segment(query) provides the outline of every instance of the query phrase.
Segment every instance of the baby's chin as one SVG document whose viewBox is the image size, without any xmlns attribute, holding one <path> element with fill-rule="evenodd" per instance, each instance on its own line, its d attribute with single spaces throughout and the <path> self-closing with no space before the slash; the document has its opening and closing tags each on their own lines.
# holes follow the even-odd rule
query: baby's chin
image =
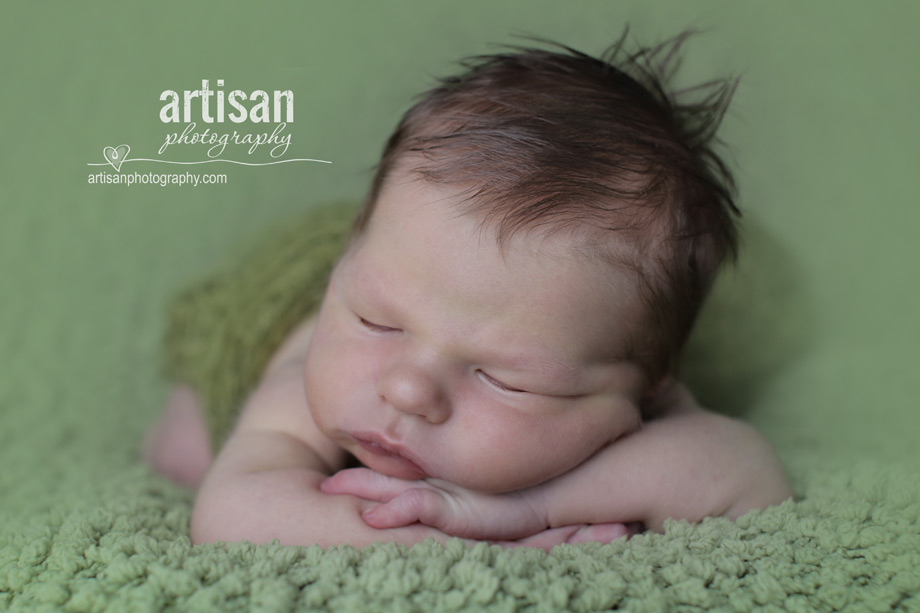
<svg viewBox="0 0 920 613">
<path fill-rule="evenodd" d="M 452 465 L 445 469 L 436 462 L 417 463 L 399 453 L 382 449 L 378 446 L 370 443 L 358 441 L 360 445 L 352 454 L 361 465 L 384 475 L 399 479 L 412 481 L 432 478 L 446 481 L 468 490 L 490 494 L 504 493 L 527 488 L 545 482 L 557 474 L 535 474 L 520 470 L 511 470 L 511 466 L 493 468 L 472 470 L 465 466 Z"/>
<path fill-rule="evenodd" d="M 525 474 L 519 471 L 514 473 L 504 474 L 496 470 L 484 470 L 473 473 L 468 470 L 452 471 L 438 477 L 466 489 L 487 494 L 500 494 L 528 488 L 544 482 L 550 478 L 539 475 Z"/>
<path fill-rule="evenodd" d="M 399 479 L 410 481 L 433 478 L 442 480 L 472 491 L 495 494 L 512 491 L 526 487 L 536 483 L 521 482 L 510 482 L 505 479 L 496 479 L 495 475 L 477 474 L 470 474 L 464 471 L 448 471 L 450 474 L 441 474 L 437 471 L 427 471 L 412 461 L 400 456 L 383 456 L 371 453 L 358 452 L 355 457 L 364 466 L 384 475 Z"/>
</svg>

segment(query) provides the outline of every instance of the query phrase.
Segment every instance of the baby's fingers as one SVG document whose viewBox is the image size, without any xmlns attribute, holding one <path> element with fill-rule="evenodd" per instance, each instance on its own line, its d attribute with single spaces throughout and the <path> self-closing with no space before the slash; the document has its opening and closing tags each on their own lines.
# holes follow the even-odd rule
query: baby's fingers
<svg viewBox="0 0 920 613">
<path fill-rule="evenodd" d="M 500 541 L 496 543 L 506 548 L 521 547 L 529 547 L 543 549 L 548 552 L 558 545 L 597 542 L 606 544 L 624 536 L 630 537 L 640 531 L 637 524 L 607 523 L 603 524 L 569 525 L 545 530 L 530 537 L 512 541 Z"/>
<path fill-rule="evenodd" d="M 363 515 L 364 521 L 373 528 L 381 529 L 401 527 L 415 523 L 419 523 L 442 530 L 454 536 L 465 536 L 448 531 L 449 506 L 444 497 L 439 493 L 430 489 L 414 488 L 406 490 L 388 502 L 374 507 L 366 511 Z"/>
<path fill-rule="evenodd" d="M 555 546 L 569 542 L 568 539 L 572 538 L 579 530 L 581 526 L 575 525 L 555 528 L 547 529 L 529 537 L 510 541 L 509 540 L 497 541 L 494 543 L 507 548 L 525 547 L 542 549 L 548 552 Z"/>
<path fill-rule="evenodd" d="M 569 537 L 566 542 L 570 544 L 593 542 L 598 542 L 606 544 L 624 536 L 632 536 L 637 531 L 627 524 L 619 523 L 607 523 L 605 524 L 599 524 L 587 525 L 581 528 Z"/>
<path fill-rule="evenodd" d="M 408 489 L 419 486 L 417 481 L 408 481 L 388 476 L 366 468 L 354 468 L 339 471 L 323 481 L 320 485 L 320 490 L 326 494 L 339 495 L 349 495 L 380 502 L 388 502 Z"/>
</svg>

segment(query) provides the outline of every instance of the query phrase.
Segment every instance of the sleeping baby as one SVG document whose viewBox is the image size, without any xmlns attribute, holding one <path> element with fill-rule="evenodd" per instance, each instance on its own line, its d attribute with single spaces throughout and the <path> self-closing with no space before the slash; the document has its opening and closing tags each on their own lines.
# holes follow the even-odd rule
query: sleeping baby
<svg viewBox="0 0 920 613">
<path fill-rule="evenodd" d="M 621 40 L 598 59 L 557 44 L 548 49 L 514 47 L 507 53 L 469 58 L 459 76 L 444 79 L 407 112 L 386 144 L 368 196 L 328 277 L 319 309 L 300 320 L 273 350 L 225 440 L 214 446 L 200 390 L 179 382 L 161 423 L 146 440 L 145 457 L 157 470 L 198 489 L 191 521 L 192 542 L 241 541 L 325 546 L 393 541 L 405 544 L 452 537 L 546 548 L 565 542 L 608 541 L 643 530 L 662 531 L 665 519 L 736 518 L 750 510 L 779 503 L 792 495 L 772 446 L 746 424 L 702 409 L 675 376 L 677 359 L 722 262 L 734 256 L 737 237 L 732 177 L 712 149 L 713 136 L 733 89 L 732 81 L 712 84 L 703 101 L 682 105 L 665 91 L 666 77 L 685 35 L 655 47 L 625 54 Z"/>
</svg>

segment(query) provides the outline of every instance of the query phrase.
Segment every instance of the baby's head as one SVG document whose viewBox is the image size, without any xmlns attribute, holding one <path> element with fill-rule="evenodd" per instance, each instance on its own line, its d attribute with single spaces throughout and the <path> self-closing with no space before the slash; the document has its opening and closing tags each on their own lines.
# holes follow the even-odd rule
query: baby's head
<svg viewBox="0 0 920 613">
<path fill-rule="evenodd" d="M 666 70 L 684 37 L 625 58 L 618 43 L 599 60 L 564 47 L 561 53 L 532 49 L 468 60 L 468 72 L 429 92 L 405 115 L 389 141 L 348 249 L 332 275 L 308 355 L 305 378 L 308 401 L 319 429 L 373 469 L 400 477 L 435 476 L 478 491 L 505 491 L 530 486 L 572 469 L 607 444 L 639 427 L 644 401 L 673 367 L 719 266 L 737 248 L 730 174 L 708 146 L 733 88 L 729 83 L 714 84 L 702 104 L 681 107 L 668 97 L 652 64 Z"/>
<path fill-rule="evenodd" d="M 646 315 L 630 340 L 630 355 L 645 367 L 650 384 L 672 371 L 722 261 L 735 257 L 737 242 L 732 174 L 712 149 L 715 133 L 734 90 L 735 81 L 713 81 L 700 88 L 694 102 L 681 105 L 665 88 L 679 60 L 677 53 L 688 32 L 658 46 L 627 54 L 623 47 L 625 36 L 597 59 L 560 45 L 561 52 L 515 47 L 516 53 L 472 57 L 461 63 L 469 70 L 459 76 L 443 79 L 440 87 L 428 91 L 404 116 L 387 143 L 355 230 L 359 234 L 370 221 L 385 183 L 397 176 L 461 190 L 463 201 L 457 209 L 493 228 L 501 245 L 513 234 L 569 233 L 587 257 L 602 259 L 616 272 L 629 271 Z"/>
</svg>

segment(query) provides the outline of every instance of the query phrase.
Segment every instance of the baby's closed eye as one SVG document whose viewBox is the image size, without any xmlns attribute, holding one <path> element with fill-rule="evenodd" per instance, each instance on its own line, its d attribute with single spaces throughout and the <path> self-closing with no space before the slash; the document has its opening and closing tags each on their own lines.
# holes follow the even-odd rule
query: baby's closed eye
<svg viewBox="0 0 920 613">
<path fill-rule="evenodd" d="M 402 330 L 392 327 L 382 325 L 372 322 L 361 316 L 356 314 L 356 316 L 361 324 L 361 325 L 370 330 L 376 332 L 398 332 Z"/>
<path fill-rule="evenodd" d="M 493 377 L 481 369 L 477 369 L 477 374 L 490 385 L 506 392 L 517 393 L 532 393 L 525 390 L 509 385 Z"/>
</svg>

